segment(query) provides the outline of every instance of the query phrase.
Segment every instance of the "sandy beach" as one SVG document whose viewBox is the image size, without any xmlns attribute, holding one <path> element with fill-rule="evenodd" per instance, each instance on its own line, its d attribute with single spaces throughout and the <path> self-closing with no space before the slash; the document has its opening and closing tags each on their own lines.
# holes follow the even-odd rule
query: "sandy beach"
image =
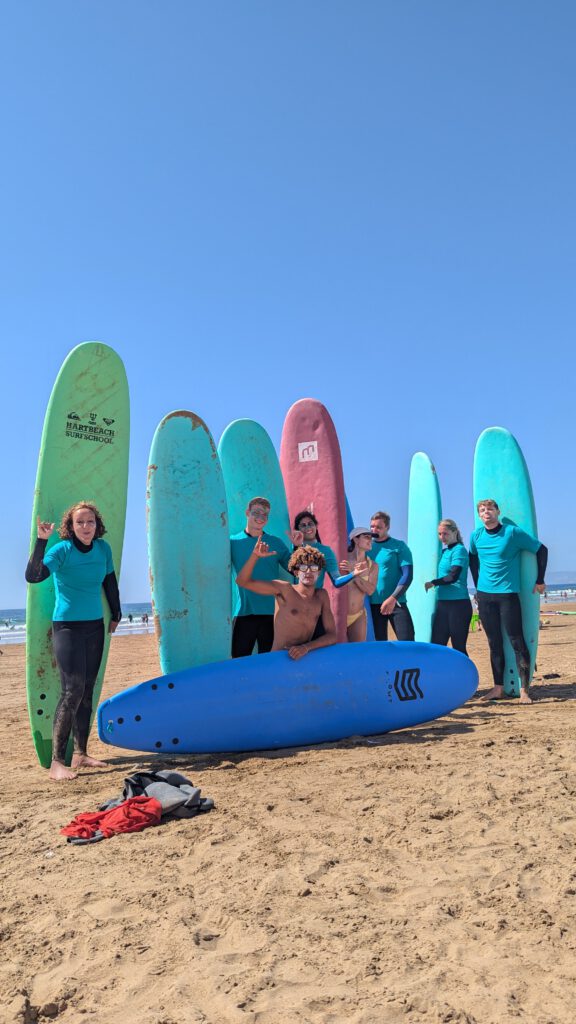
<svg viewBox="0 0 576 1024">
<path fill-rule="evenodd" d="M 576 618 L 544 613 L 533 705 L 525 708 L 512 701 L 486 705 L 477 698 L 452 715 L 419 728 L 375 738 L 262 754 L 156 759 L 104 747 L 94 737 L 90 752 L 111 760 L 107 769 L 87 770 L 75 782 L 54 784 L 37 764 L 30 739 L 25 700 L 23 644 L 6 647 L 0 661 L 2 747 L 9 762 L 0 814 L 0 848 L 2 856 L 0 1020 L 22 1024 L 41 1021 L 141 1024 L 308 1024 L 404 1022 L 488 1024 L 522 1020 L 535 1024 L 571 1024 L 576 1018 L 576 821 Z M 217 803 L 210 813 L 83 847 L 70 846 L 58 830 L 73 818 L 121 792 L 125 774 L 149 764 L 175 766 Z M 159 673 L 154 636 L 113 639 L 103 696 Z M 472 633 L 469 649 L 481 673 L 480 696 L 491 684 L 485 637 Z"/>
</svg>

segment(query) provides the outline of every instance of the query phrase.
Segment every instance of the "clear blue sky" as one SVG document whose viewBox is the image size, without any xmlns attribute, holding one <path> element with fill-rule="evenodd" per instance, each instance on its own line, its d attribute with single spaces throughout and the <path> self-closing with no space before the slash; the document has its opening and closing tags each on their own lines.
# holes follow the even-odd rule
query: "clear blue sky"
<svg viewBox="0 0 576 1024">
<path fill-rule="evenodd" d="M 36 464 L 46 401 L 63 358 L 79 341 L 102 340 L 124 359 L 132 392 L 132 428 L 129 505 L 121 586 L 124 600 L 148 600 L 145 518 L 146 467 L 152 435 L 163 414 L 186 407 L 204 417 L 217 440 L 228 422 L 243 415 L 260 420 L 278 445 L 285 411 L 299 397 L 316 396 L 328 406 L 340 435 L 348 495 L 357 521 L 381 506 L 392 513 L 392 533 L 405 536 L 409 464 L 413 452 L 424 449 L 436 463 L 445 509 L 468 532 L 472 526 L 472 457 L 477 436 L 486 425 L 505 425 L 517 436 L 531 469 L 542 539 L 550 546 L 550 569 L 576 568 L 574 422 L 576 219 L 576 7 L 572 0 L 487 2 L 294 0 L 286 4 L 247 0 L 27 3 L 5 5 L 0 16 L 0 73 L 3 147 L 1 201 L 2 474 L 0 607 L 22 606 Z"/>
</svg>

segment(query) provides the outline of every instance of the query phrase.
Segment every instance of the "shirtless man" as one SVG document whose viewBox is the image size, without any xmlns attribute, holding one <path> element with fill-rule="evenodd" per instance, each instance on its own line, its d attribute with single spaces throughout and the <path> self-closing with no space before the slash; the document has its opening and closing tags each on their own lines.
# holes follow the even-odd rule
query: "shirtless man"
<svg viewBox="0 0 576 1024">
<path fill-rule="evenodd" d="M 317 574 L 325 567 L 325 559 L 321 552 L 309 546 L 299 547 L 292 555 L 288 564 L 288 571 L 297 577 L 299 583 L 293 584 L 277 579 L 269 581 L 252 579 L 252 572 L 259 559 L 274 556 L 275 552 L 269 551 L 267 544 L 260 538 L 256 543 L 250 556 L 238 575 L 236 581 L 238 585 L 259 594 L 275 596 L 274 637 L 272 651 L 287 650 L 290 657 L 296 661 L 313 650 L 337 643 L 336 628 L 327 592 L 322 589 L 316 589 Z M 320 617 L 325 630 L 322 636 L 312 639 L 317 622 Z M 359 571 L 366 568 L 365 564 Z"/>
</svg>

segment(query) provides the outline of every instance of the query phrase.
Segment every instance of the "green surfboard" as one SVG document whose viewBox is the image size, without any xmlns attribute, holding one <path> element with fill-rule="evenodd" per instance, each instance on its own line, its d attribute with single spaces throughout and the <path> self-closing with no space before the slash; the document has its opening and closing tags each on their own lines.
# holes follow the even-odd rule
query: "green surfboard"
<svg viewBox="0 0 576 1024">
<path fill-rule="evenodd" d="M 43 427 L 32 514 L 31 545 L 33 549 L 37 535 L 36 517 L 59 524 L 66 509 L 81 500 L 93 501 L 100 511 L 107 530 L 105 538 L 112 548 L 115 571 L 119 577 L 126 511 L 129 441 L 129 400 L 126 374 L 120 357 L 108 346 L 95 342 L 86 342 L 74 348 L 63 363 L 50 397 Z M 26 657 L 27 700 L 33 741 L 41 765 L 49 768 L 52 756 L 52 718 L 60 693 L 60 679 L 52 652 L 51 625 L 55 599 L 54 583 L 51 577 L 41 583 L 28 586 L 26 621 L 27 644 Z M 103 681 L 110 636 L 106 633 L 105 649 L 94 693 L 93 708 L 97 707 Z M 48 542 L 48 548 L 61 540 L 56 529 Z M 107 602 L 103 598 L 103 613 L 107 625 L 110 616 Z"/>
<path fill-rule="evenodd" d="M 514 524 L 533 536 L 537 536 L 536 513 L 529 471 L 518 442 L 509 431 L 501 427 L 490 427 L 483 431 L 476 444 L 474 460 L 474 503 L 486 499 L 494 499 L 499 505 L 501 522 Z M 531 665 L 530 680 L 534 672 L 539 635 L 540 597 L 532 591 L 537 577 L 536 555 L 523 550 L 520 554 L 520 596 L 524 637 L 530 654 Z M 504 631 L 505 672 L 504 677 L 504 692 L 510 696 L 519 696 L 520 684 L 514 651 Z M 482 526 L 475 507 L 476 527 Z"/>
<path fill-rule="evenodd" d="M 434 465 L 425 453 L 419 452 L 412 457 L 409 482 L 408 523 L 408 545 L 413 555 L 413 581 L 407 592 L 407 602 L 414 624 L 416 640 L 429 643 L 432 635 L 432 626 L 437 600 L 436 588 L 425 591 L 424 583 L 436 577 L 441 548 L 437 533 L 442 514 L 439 484 Z"/>
<path fill-rule="evenodd" d="M 147 497 L 148 543 L 152 601 L 161 668 L 165 674 L 229 658 L 231 643 L 231 600 L 230 549 L 225 487 L 216 447 L 206 424 L 192 412 L 180 409 L 165 416 L 154 434 L 150 455 Z"/>
</svg>

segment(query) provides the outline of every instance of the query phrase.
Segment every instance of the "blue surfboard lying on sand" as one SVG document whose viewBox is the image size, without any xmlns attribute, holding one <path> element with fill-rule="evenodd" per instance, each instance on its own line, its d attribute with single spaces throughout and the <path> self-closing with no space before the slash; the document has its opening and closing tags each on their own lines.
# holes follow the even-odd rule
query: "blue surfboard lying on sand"
<svg viewBox="0 0 576 1024">
<path fill-rule="evenodd" d="M 335 741 L 353 735 L 372 735 L 426 722 L 455 710 L 475 693 L 478 682 L 477 668 L 466 656 L 449 648 L 414 642 L 343 644 L 314 651 L 296 662 L 284 651 L 201 666 L 141 683 L 103 702 L 98 709 L 98 736 L 107 744 L 134 750 L 169 753 L 201 753 L 268 749 Z"/>
</svg>

